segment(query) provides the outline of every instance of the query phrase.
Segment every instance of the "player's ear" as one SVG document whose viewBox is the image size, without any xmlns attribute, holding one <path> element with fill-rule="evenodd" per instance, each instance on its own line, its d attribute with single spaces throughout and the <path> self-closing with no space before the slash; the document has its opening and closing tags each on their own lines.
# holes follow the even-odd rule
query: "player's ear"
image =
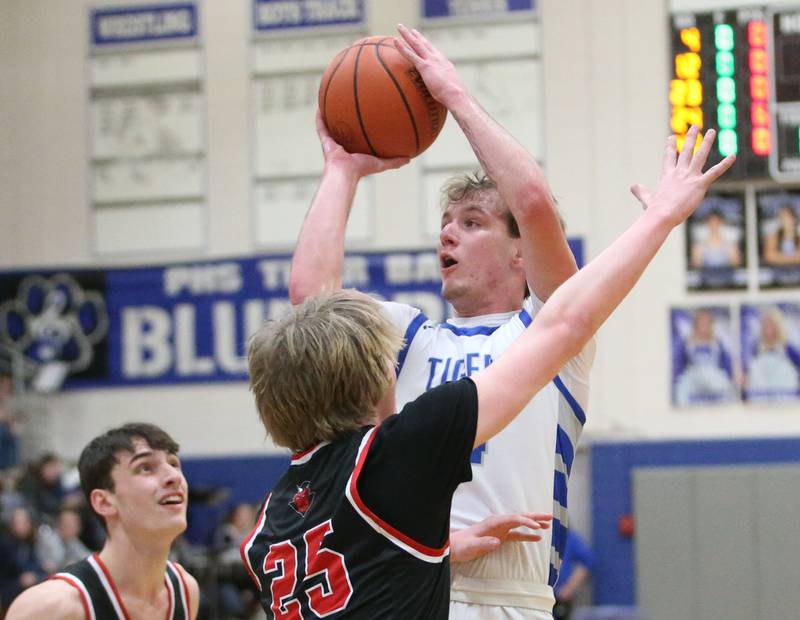
<svg viewBox="0 0 800 620">
<path fill-rule="evenodd" d="M 116 513 L 116 506 L 112 492 L 106 489 L 93 489 L 90 494 L 90 502 L 93 509 L 97 514 L 105 518 Z"/>
</svg>

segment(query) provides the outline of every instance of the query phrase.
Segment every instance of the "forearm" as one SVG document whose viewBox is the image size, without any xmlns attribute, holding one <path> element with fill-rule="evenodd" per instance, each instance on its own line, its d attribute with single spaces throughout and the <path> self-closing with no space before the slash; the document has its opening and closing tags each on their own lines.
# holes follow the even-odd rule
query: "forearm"
<svg viewBox="0 0 800 620">
<path fill-rule="evenodd" d="M 514 217 L 520 230 L 521 244 L 528 284 L 538 298 L 545 302 L 555 289 L 578 270 L 564 235 L 559 214 L 545 176 L 533 156 L 471 97 L 465 93 L 452 97 L 451 112 L 470 143 L 483 169 L 496 184 L 498 192 Z"/>
<path fill-rule="evenodd" d="M 289 287 L 290 300 L 294 304 L 300 303 L 305 299 L 325 291 L 330 291 L 341 287 L 341 275 L 344 256 L 345 231 L 349 214 L 356 191 L 359 177 L 351 172 L 336 166 L 326 166 L 317 191 L 302 226 L 293 257 Z"/>
<path fill-rule="evenodd" d="M 482 108 L 478 102 L 465 91 L 459 90 L 450 94 L 447 101 L 448 108 L 469 142 L 484 171 L 497 183 L 499 191 L 513 213 L 519 204 L 531 200 L 536 195 L 550 202 L 550 191 L 544 175 L 532 155 L 509 133 Z"/>
</svg>

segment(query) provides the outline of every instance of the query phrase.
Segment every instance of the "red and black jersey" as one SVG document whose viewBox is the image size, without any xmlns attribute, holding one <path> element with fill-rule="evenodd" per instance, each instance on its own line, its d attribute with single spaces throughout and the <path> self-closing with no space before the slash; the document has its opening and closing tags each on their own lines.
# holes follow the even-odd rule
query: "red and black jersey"
<svg viewBox="0 0 800 620">
<path fill-rule="evenodd" d="M 84 610 L 86 620 L 130 620 L 130 616 L 126 609 L 112 577 L 99 555 L 94 555 L 68 566 L 51 577 L 68 583 L 78 591 Z M 181 568 L 175 563 L 168 561 L 165 574 L 165 585 L 167 589 L 169 604 L 166 616 L 166 620 L 190 620 L 190 596 L 188 587 Z"/>
<path fill-rule="evenodd" d="M 367 427 L 294 456 L 290 466 L 267 498 L 254 529 L 241 545 L 242 559 L 260 591 L 261 602 L 269 617 L 278 620 L 306 620 L 315 618 L 404 619 L 447 618 L 449 598 L 449 523 L 452 494 L 460 483 L 471 478 L 470 458 L 477 426 L 477 390 L 471 380 L 464 379 L 427 392 L 376 427 Z"/>
</svg>

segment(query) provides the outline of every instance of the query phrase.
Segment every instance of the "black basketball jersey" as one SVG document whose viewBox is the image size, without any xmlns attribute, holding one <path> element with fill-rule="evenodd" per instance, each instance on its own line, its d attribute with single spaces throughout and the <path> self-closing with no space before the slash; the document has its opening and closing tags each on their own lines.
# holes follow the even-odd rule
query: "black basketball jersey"
<svg viewBox="0 0 800 620">
<path fill-rule="evenodd" d="M 470 458 L 477 426 L 477 390 L 471 380 L 464 379 L 427 392 L 376 427 L 368 427 L 293 456 L 289 468 L 266 499 L 255 528 L 241 545 L 242 559 L 260 591 L 260 598 L 268 617 L 278 620 L 308 620 L 313 618 L 406 620 L 447 618 L 449 599 L 449 512 L 453 493 L 460 482 L 471 479 Z"/>
<path fill-rule="evenodd" d="M 84 609 L 86 620 L 131 620 L 115 584 L 107 568 L 97 553 L 67 567 L 58 573 L 54 574 L 51 578 L 65 581 L 78 590 Z M 190 599 L 188 587 L 179 568 L 173 563 L 168 561 L 165 576 L 165 582 L 168 593 L 170 604 L 166 620 L 190 620 Z"/>
</svg>

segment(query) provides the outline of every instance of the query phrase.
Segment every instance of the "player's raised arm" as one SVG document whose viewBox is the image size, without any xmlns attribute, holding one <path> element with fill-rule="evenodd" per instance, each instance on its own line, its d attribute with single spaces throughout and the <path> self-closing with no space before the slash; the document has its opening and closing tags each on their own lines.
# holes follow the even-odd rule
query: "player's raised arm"
<svg viewBox="0 0 800 620">
<path fill-rule="evenodd" d="M 588 265 L 557 289 L 538 314 L 528 330 L 493 364 L 472 377 L 478 388 L 479 414 L 475 446 L 481 444 L 504 428 L 542 386 L 554 377 L 565 362 L 577 354 L 632 288 L 674 227 L 680 224 L 698 207 L 710 185 L 733 165 L 735 158 L 730 156 L 704 173 L 703 169 L 715 137 L 713 129 L 707 132 L 696 154 L 692 153 L 699 133 L 697 127 L 691 127 L 681 154 L 677 156 L 674 136 L 668 140 L 660 181 L 653 192 L 637 185 L 631 189 L 646 209 L 633 225 Z"/>
<path fill-rule="evenodd" d="M 398 29 L 400 36 L 396 44 L 400 52 L 415 65 L 433 97 L 446 106 L 464 133 L 483 169 L 496 184 L 499 194 L 508 206 L 520 229 L 524 264 L 529 287 L 539 299 L 546 300 L 559 285 L 578 270 L 563 233 L 559 216 L 548 183 L 532 155 L 481 107 L 468 92 L 452 63 L 420 33 L 400 25 Z"/>
<path fill-rule="evenodd" d="M 364 176 L 399 167 L 410 161 L 406 158 L 383 159 L 368 155 L 347 153 L 330 135 L 318 111 L 316 122 L 325 162 L 320 184 L 304 221 L 294 253 L 289 286 L 289 296 L 292 304 L 298 304 L 308 297 L 340 288 L 344 249 L 345 229 L 359 180 Z"/>
</svg>

